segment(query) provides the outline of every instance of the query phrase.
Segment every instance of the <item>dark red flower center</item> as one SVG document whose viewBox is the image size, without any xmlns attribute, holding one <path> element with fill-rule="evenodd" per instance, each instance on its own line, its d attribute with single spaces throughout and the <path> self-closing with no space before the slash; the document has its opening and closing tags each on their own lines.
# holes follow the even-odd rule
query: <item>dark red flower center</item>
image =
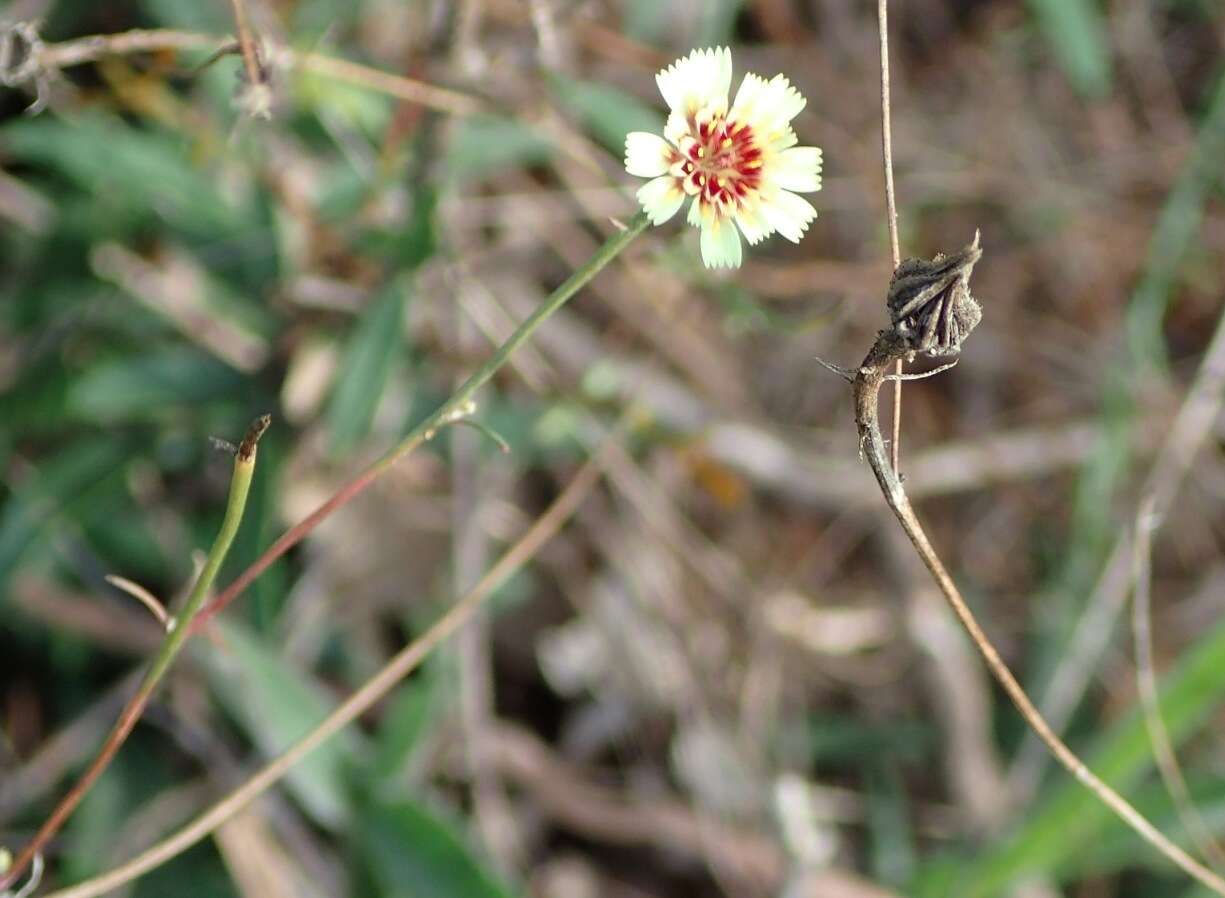
<svg viewBox="0 0 1225 898">
<path fill-rule="evenodd" d="M 717 118 L 710 121 L 697 122 L 691 121 L 690 139 L 682 142 L 682 169 L 688 193 L 699 196 L 705 201 L 722 204 L 734 203 L 742 199 L 761 182 L 762 152 L 749 125 Z"/>
</svg>

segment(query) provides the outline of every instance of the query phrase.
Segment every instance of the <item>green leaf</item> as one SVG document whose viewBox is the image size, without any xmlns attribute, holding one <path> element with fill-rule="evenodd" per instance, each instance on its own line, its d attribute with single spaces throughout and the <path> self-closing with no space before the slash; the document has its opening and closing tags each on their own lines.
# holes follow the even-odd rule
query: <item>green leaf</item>
<svg viewBox="0 0 1225 898">
<path fill-rule="evenodd" d="M 360 130 L 368 136 L 375 137 L 383 133 L 392 114 L 393 104 L 388 97 L 354 85 L 307 71 L 302 70 L 297 73 L 293 83 L 295 100 L 303 107 L 318 116 L 326 118 L 333 116 Z"/>
<path fill-rule="evenodd" d="M 1104 17 L 1094 0 L 1029 0 L 1031 9 L 1057 60 L 1076 91 L 1086 97 L 1102 97 L 1110 91 L 1112 75 Z"/>
<path fill-rule="evenodd" d="M 698 47 L 723 45 L 731 42 L 734 36 L 736 19 L 744 5 L 744 0 L 708 0 L 700 6 L 701 14 L 698 20 L 698 27 L 693 39 L 693 46 Z"/>
<path fill-rule="evenodd" d="M 551 140 L 518 120 L 489 116 L 476 116 L 464 120 L 455 130 L 447 157 L 447 171 L 450 178 L 457 181 L 471 180 L 483 177 L 504 169 L 541 164 L 549 159 L 554 151 Z"/>
<path fill-rule="evenodd" d="M 405 768 L 433 722 L 439 709 L 439 678 L 428 663 L 417 675 L 400 685 L 387 701 L 387 710 L 380 722 L 377 734 L 375 756 L 370 766 L 375 776 L 382 778 L 392 777 Z"/>
<path fill-rule="evenodd" d="M 513 893 L 479 862 L 463 840 L 450 825 L 421 805 L 408 801 L 384 801 L 376 798 L 363 808 L 356 825 L 356 840 L 362 860 L 380 898 L 509 898 Z"/>
<path fill-rule="evenodd" d="M 247 216 L 224 200 L 213 176 L 191 165 L 188 145 L 178 136 L 131 127 L 119 119 L 90 113 L 69 120 L 45 116 L 12 120 L 0 132 L 0 145 L 7 153 L 29 163 L 54 169 L 89 194 L 94 204 L 109 208 L 112 214 L 138 221 L 152 217 L 161 219 L 188 232 L 207 237 L 234 237 L 248 222 Z"/>
<path fill-rule="evenodd" d="M 1111 823 L 1089 848 L 1085 857 L 1077 859 L 1077 866 L 1091 875 L 1104 876 L 1120 870 L 1140 867 L 1175 877 L 1174 882 L 1185 882 L 1185 877 L 1130 829 L 1119 823 Z M 1164 782 L 1156 776 L 1136 794 L 1133 802 L 1137 809 L 1159 829 L 1194 854 L 1199 850 L 1188 842 L 1185 826 Z M 1198 773 L 1187 768 L 1186 774 L 1191 802 L 1210 834 L 1219 840 L 1225 829 L 1225 782 L 1211 772 Z"/>
<path fill-rule="evenodd" d="M 896 765 L 888 760 L 871 765 L 874 769 L 867 776 L 866 801 L 866 822 L 868 830 L 871 868 L 876 881 L 893 886 L 903 885 L 913 874 L 916 863 L 915 839 L 911 824 L 905 787 Z M 865 753 L 864 758 L 874 757 Z"/>
<path fill-rule="evenodd" d="M 1006 893 L 1008 886 L 1036 873 L 1071 876 L 1107 827 L 1115 824 L 1114 816 L 1085 787 L 1065 774 L 1049 795 L 1024 816 L 1024 824 L 1008 839 L 1001 841 L 990 850 L 977 853 L 971 861 L 937 860 L 924 871 L 914 892 L 933 898 L 985 898 Z M 1222 622 L 1184 654 L 1179 665 L 1164 677 L 1161 695 L 1162 713 L 1175 746 L 1196 731 L 1225 698 L 1225 626 Z M 1084 757 L 1090 769 L 1115 788 L 1125 792 L 1152 770 L 1154 761 L 1148 734 L 1138 708 L 1110 729 Z"/>
<path fill-rule="evenodd" d="M 408 288 L 406 279 L 398 279 L 391 282 L 371 303 L 361 316 L 347 348 L 328 410 L 328 418 L 333 452 L 340 453 L 356 444 L 368 434 L 379 401 L 385 388 L 399 348 L 403 345 L 401 330 L 403 307 Z"/>
<path fill-rule="evenodd" d="M 328 33 L 345 34 L 358 23 L 365 11 L 360 3 L 354 3 L 349 0 L 298 0 L 290 7 L 289 20 L 296 43 L 306 49 L 317 49 L 313 45 L 324 39 Z"/>
<path fill-rule="evenodd" d="M 119 440 L 112 438 L 94 438 L 68 444 L 62 452 L 39 463 L 35 476 L 22 486 L 10 500 L 5 503 L 0 518 L 0 585 L 6 580 L 22 555 L 47 524 L 72 504 L 92 499 L 94 488 L 121 462 L 124 447 Z M 1 588 L 0 595 L 7 594 Z"/>
<path fill-rule="evenodd" d="M 605 84 L 558 77 L 549 79 L 550 87 L 560 104 L 581 120 L 585 127 L 607 148 L 619 156 L 623 154 L 626 134 L 632 131 L 645 131 L 658 134 L 663 132 L 665 119 L 662 113 L 621 90 Z"/>
<path fill-rule="evenodd" d="M 1189 252 L 1200 237 L 1208 193 L 1222 178 L 1221 160 L 1225 153 L 1225 70 L 1217 75 L 1205 111 L 1199 123 L 1193 150 L 1166 199 L 1148 245 L 1143 274 L 1129 302 L 1126 325 L 1132 358 L 1125 363 L 1130 371 L 1137 363 L 1164 366 L 1165 354 L 1163 328 L 1170 301 Z"/>
<path fill-rule="evenodd" d="M 95 364 L 70 386 L 67 399 L 67 411 L 82 419 L 106 423 L 130 419 L 149 419 L 164 414 L 168 406 L 195 405 L 228 395 L 242 383 L 242 378 L 227 365 L 188 346 L 176 345 L 141 355 L 124 356 Z"/>
<path fill-rule="evenodd" d="M 333 701 L 311 677 L 285 660 L 276 646 L 266 644 L 234 621 L 215 622 L 223 638 L 225 650 L 202 653 L 209 659 L 209 672 L 215 691 L 230 713 L 240 722 L 254 743 L 269 757 L 278 755 L 311 730 L 333 709 Z M 355 732 L 347 729 L 330 738 L 294 766 L 287 775 L 286 784 L 314 821 L 330 829 L 339 829 L 347 817 L 346 771 L 362 746 Z"/>
<path fill-rule="evenodd" d="M 113 767 L 104 771 L 94 786 L 85 796 L 76 812 L 69 820 L 63 838 L 63 854 L 62 861 L 64 873 L 74 881 L 96 875 L 105 868 L 102 860 L 106 855 L 107 846 L 113 844 L 115 821 L 124 819 L 131 810 L 127 806 L 123 777 L 119 769 Z"/>
<path fill-rule="evenodd" d="M 870 723 L 845 715 L 811 716 L 804 731 L 796 734 L 812 763 L 825 766 L 841 764 L 856 765 L 869 756 L 920 762 L 937 741 L 930 722 L 903 718 L 884 724 Z"/>
<path fill-rule="evenodd" d="M 166 27 L 187 29 L 208 32 L 225 33 L 231 30 L 233 25 L 224 4 L 213 4 L 201 3 L 196 0 L 143 0 L 143 5 L 150 16 Z"/>
<path fill-rule="evenodd" d="M 667 36 L 669 21 L 669 5 L 658 0 L 625 0 L 623 11 L 623 26 L 626 36 L 642 43 L 653 44 L 663 43 Z"/>
</svg>

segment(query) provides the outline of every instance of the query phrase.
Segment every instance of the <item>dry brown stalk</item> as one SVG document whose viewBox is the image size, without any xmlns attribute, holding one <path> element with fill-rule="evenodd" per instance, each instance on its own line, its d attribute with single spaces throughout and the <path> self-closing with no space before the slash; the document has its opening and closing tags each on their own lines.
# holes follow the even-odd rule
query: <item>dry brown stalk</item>
<svg viewBox="0 0 1225 898">
<path fill-rule="evenodd" d="M 887 14 L 888 0 L 878 0 L 878 18 L 881 74 L 882 148 L 887 219 L 893 269 L 897 269 L 901 262 L 892 156 L 891 121 L 891 103 Z M 898 359 L 895 366 L 895 374 L 899 376 L 894 382 L 892 417 L 891 464 L 895 472 L 899 471 L 903 359 Z"/>
<path fill-rule="evenodd" d="M 239 49 L 244 64 L 244 77 L 242 87 L 237 96 L 238 105 L 249 117 L 266 119 L 271 117 L 273 96 L 268 69 L 265 63 L 262 45 L 252 34 L 247 15 L 245 0 L 231 0 Z"/>
<path fill-rule="evenodd" d="M 90 36 L 39 46 L 35 63 L 25 67 L 30 73 L 27 80 L 43 79 L 64 69 L 97 61 L 108 56 L 125 55 L 162 51 L 215 51 L 233 46 L 232 39 L 222 36 L 167 29 L 136 29 L 125 32 Z M 298 51 L 290 47 L 278 46 L 269 49 L 269 61 L 285 66 L 332 78 L 455 115 L 470 115 L 480 110 L 484 104 L 476 97 L 324 54 Z"/>
<path fill-rule="evenodd" d="M 1213 893 L 1225 896 L 1225 881 L 1169 839 L 1115 790 L 1094 774 L 1051 728 L 1008 667 L 967 604 L 924 531 L 911 506 L 900 478 L 891 466 L 879 424 L 879 390 L 897 360 L 914 357 L 916 350 L 946 355 L 951 347 L 938 339 L 933 347 L 927 339 L 927 327 L 921 334 L 896 314 L 899 297 L 895 294 L 906 279 L 904 271 L 898 271 L 891 286 L 889 303 L 893 324 L 881 331 L 855 375 L 853 389 L 860 445 L 889 506 L 947 601 L 992 673 L 1028 725 L 1062 765 L 1143 840 Z M 925 306 L 938 323 L 947 317 L 975 324 L 980 313 L 968 290 L 969 274 L 981 254 L 976 241 L 948 260 L 938 257 L 930 262 L 907 260 L 907 272 L 925 267 L 934 274 L 931 286 L 940 290 Z M 970 331 L 963 327 L 956 344 Z M 955 263 L 955 271 L 948 271 L 948 263 Z"/>
</svg>

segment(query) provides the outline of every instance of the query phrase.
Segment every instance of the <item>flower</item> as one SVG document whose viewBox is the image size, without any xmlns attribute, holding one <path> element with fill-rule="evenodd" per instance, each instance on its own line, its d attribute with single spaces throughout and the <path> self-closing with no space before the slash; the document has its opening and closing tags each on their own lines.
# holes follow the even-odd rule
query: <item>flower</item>
<svg viewBox="0 0 1225 898">
<path fill-rule="evenodd" d="M 796 194 L 821 189 L 821 149 L 801 146 L 790 124 L 807 102 L 782 74 L 768 80 L 747 72 L 729 109 L 728 98 L 732 72 L 731 54 L 727 48 L 697 50 L 660 72 L 655 79 L 670 109 L 663 137 L 649 132 L 630 132 L 626 138 L 626 170 L 635 176 L 651 178 L 636 194 L 651 223 L 659 225 L 673 217 L 688 197 L 694 197 L 688 213 L 688 223 L 701 228 L 701 254 L 706 267 L 739 267 L 742 256 L 740 233 L 753 246 L 775 232 L 797 243 L 817 213 L 810 203 Z"/>
</svg>

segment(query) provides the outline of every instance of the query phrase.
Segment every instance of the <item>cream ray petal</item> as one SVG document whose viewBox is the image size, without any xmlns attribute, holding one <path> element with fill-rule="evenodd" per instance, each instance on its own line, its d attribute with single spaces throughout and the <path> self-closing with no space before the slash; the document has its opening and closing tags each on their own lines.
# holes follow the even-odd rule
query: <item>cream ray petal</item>
<svg viewBox="0 0 1225 898">
<path fill-rule="evenodd" d="M 779 74 L 764 84 L 758 105 L 763 115 L 768 115 L 772 121 L 779 125 L 790 123 L 806 105 L 806 100 L 784 75 Z"/>
<path fill-rule="evenodd" d="M 791 242 L 798 243 L 808 225 L 817 215 L 815 208 L 805 199 L 789 191 L 779 189 L 763 199 L 760 207 L 762 218 L 779 233 Z"/>
<path fill-rule="evenodd" d="M 672 147 L 662 138 L 649 132 L 630 132 L 626 137 L 625 167 L 628 173 L 641 177 L 654 177 L 662 175 L 668 170 L 673 152 Z"/>
<path fill-rule="evenodd" d="M 678 110 L 674 110 L 669 113 L 664 130 L 664 136 L 669 142 L 678 147 L 683 139 L 690 135 L 691 130 L 687 116 Z"/>
<path fill-rule="evenodd" d="M 773 228 L 764 221 L 756 209 L 746 206 L 738 209 L 734 217 L 737 225 L 747 241 L 751 245 L 756 245 L 766 238 L 773 232 Z"/>
<path fill-rule="evenodd" d="M 685 196 L 673 177 L 663 176 L 649 181 L 637 191 L 637 197 L 652 224 L 661 225 L 673 217 L 683 203 Z"/>
<path fill-rule="evenodd" d="M 721 267 L 736 268 L 740 266 L 742 259 L 742 248 L 739 233 L 730 220 L 714 217 L 710 224 L 702 226 L 700 244 L 702 257 L 705 265 L 710 268 L 717 268 Z"/>
<path fill-rule="evenodd" d="M 762 88 L 765 83 L 761 77 L 753 73 L 746 73 L 737 92 L 728 117 L 736 121 L 746 122 L 751 120 L 753 111 Z"/>
<path fill-rule="evenodd" d="M 699 227 L 703 226 L 704 206 L 699 197 L 695 197 L 689 208 L 687 215 L 687 223 L 692 226 Z"/>
<path fill-rule="evenodd" d="M 730 83 L 731 57 L 728 48 L 720 48 L 697 50 L 657 74 L 656 78 L 660 91 L 671 110 L 686 115 L 694 114 L 703 109 L 714 107 L 721 112 L 726 110 L 728 88 Z"/>
<path fill-rule="evenodd" d="M 821 189 L 822 150 L 816 147 L 792 147 L 779 153 L 769 168 L 768 175 L 772 184 L 783 189 L 798 192 L 813 192 Z"/>
</svg>

